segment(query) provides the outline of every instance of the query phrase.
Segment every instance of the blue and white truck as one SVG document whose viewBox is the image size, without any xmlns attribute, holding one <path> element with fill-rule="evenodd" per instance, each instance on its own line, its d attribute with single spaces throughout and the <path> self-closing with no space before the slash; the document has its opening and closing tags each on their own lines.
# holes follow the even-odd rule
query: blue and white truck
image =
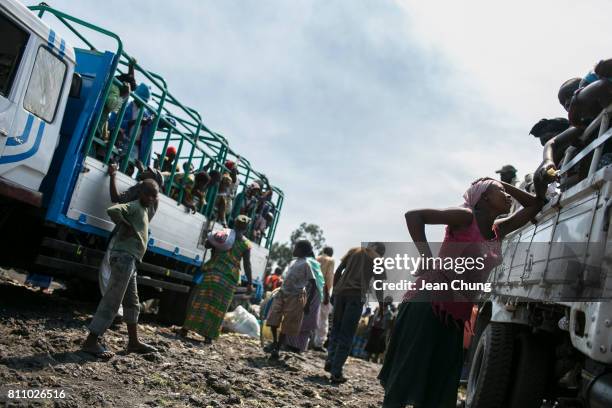
<svg viewBox="0 0 612 408">
<path fill-rule="evenodd" d="M 205 167 L 225 173 L 227 160 L 232 160 L 238 167 L 237 189 L 244 192 L 253 181 L 267 178 L 252 168 L 249 162 L 231 149 L 225 137 L 207 128 L 196 110 L 184 105 L 172 95 L 162 77 L 141 67 L 125 52 L 121 38 L 112 32 L 42 4 L 28 8 L 16 0 L 0 0 L 0 159 L 0 229 L 2 236 L 0 265 L 20 267 L 36 273 L 95 281 L 108 237 L 113 226 L 105 211 L 110 204 L 108 166 L 114 159 L 120 167 L 116 179 L 119 190 L 125 190 L 137 182 L 128 169 L 135 164 L 129 149 L 135 149 L 139 139 L 149 138 L 151 143 L 141 160 L 150 164 L 155 153 L 162 154 L 172 145 L 177 152 L 155 215 L 151 223 L 147 253 L 139 268 L 138 284 L 161 299 L 160 312 L 170 321 L 178 322 L 195 274 L 206 257 L 203 238 L 206 233 L 221 226 L 215 221 L 217 187 L 208 190 L 205 203 L 193 214 L 183 204 L 185 184 L 179 181 L 179 167 L 186 167 L 196 171 Z M 118 152 L 119 125 L 104 135 L 101 129 L 108 116 L 107 102 L 118 85 L 117 77 L 129 64 L 135 67 L 135 76 L 150 89 L 151 99 L 143 100 L 132 91 L 115 112 L 120 122 L 132 101 L 138 102 L 131 128 L 126 135 L 128 152 Z M 273 217 L 260 243 L 255 245 L 251 254 L 254 279 L 263 277 L 284 197 L 280 189 L 268 185 L 273 204 Z M 115 49 L 101 50 L 94 43 L 93 38 L 102 38 Z M 74 48 L 60 32 L 84 44 L 82 48 Z M 147 114 L 153 119 L 144 126 L 143 117 Z M 48 25 L 46 17 L 52 18 L 54 26 Z"/>
</svg>

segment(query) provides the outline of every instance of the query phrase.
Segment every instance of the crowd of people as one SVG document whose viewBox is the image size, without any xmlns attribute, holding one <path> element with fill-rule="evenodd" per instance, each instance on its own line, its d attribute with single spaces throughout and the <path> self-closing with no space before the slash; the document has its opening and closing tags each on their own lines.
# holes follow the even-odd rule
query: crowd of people
<svg viewBox="0 0 612 408">
<path fill-rule="evenodd" d="M 336 270 L 332 247 L 325 247 L 316 258 L 310 241 L 303 240 L 296 242 L 293 252 L 294 259 L 284 274 L 279 268 L 264 281 L 271 291 L 269 311 L 263 317 L 272 330 L 273 342 L 265 347 L 271 358 L 278 358 L 281 351 L 301 352 L 311 348 L 320 351 L 328 351 L 325 369 L 331 372 L 331 382 L 338 383 L 346 382 L 342 369 L 351 350 L 355 331 L 366 302 L 365 293 L 373 274 L 373 259 L 384 254 L 384 244 L 376 243 L 364 248 L 354 248 L 345 255 Z M 140 182 L 124 192 L 117 191 L 116 180 L 117 168 L 113 164 L 109 168 L 111 200 L 116 203 L 106 211 L 115 225 L 101 269 L 109 269 L 107 280 L 101 286 L 102 297 L 89 328 L 89 334 L 83 344 L 82 350 L 98 358 L 107 359 L 114 355 L 99 341 L 119 313 L 128 326 L 128 352 L 153 353 L 156 348 L 139 341 L 137 327 L 139 305 L 136 281 L 136 266 L 142 259 L 146 250 L 149 222 L 155 215 L 158 205 L 158 194 L 163 185 L 163 177 L 156 168 L 146 168 L 140 174 Z M 179 333 L 182 338 L 194 331 L 204 338 L 204 343 L 211 343 L 219 336 L 224 318 L 230 307 L 235 289 L 240 283 L 241 264 L 245 272 L 247 293 L 253 291 L 250 260 L 251 242 L 245 235 L 251 219 L 241 213 L 235 218 L 232 227 L 208 233 L 205 245 L 211 252 L 211 256 L 195 279 L 184 323 Z M 376 314 L 370 317 L 370 335 L 367 347 L 373 358 L 381 355 L 385 348 L 391 305 L 381 299 Z M 331 329 L 328 323 L 333 309 Z"/>
<path fill-rule="evenodd" d="M 373 313 L 371 307 L 367 306 L 359 321 L 357 329 L 354 336 L 350 355 L 355 358 L 359 358 L 378 363 L 383 357 L 397 313 L 397 309 L 390 298 L 385 301 L 385 309 L 381 312 L 378 306 Z"/>
<path fill-rule="evenodd" d="M 385 256 L 386 246 L 378 242 L 348 250 L 336 269 L 331 248 L 326 246 L 316 258 L 310 241 L 302 240 L 293 245 L 293 260 L 284 273 L 279 267 L 264 282 L 270 293 L 267 310 L 260 316 L 272 330 L 272 342 L 263 349 L 274 359 L 286 352 L 300 352 L 310 348 L 327 352 L 324 370 L 329 372 L 331 384 L 347 382 L 343 369 L 349 355 L 384 361 L 379 376 L 384 392 L 384 407 L 454 407 L 464 360 L 463 354 L 475 310 L 473 291 L 457 290 L 442 294 L 427 290 L 408 291 L 397 309 L 381 290 L 371 290 L 375 259 Z M 568 118 L 542 119 L 529 132 L 539 138 L 544 148 L 542 164 L 519 185 L 515 167 L 506 164 L 499 171 L 501 181 L 486 177 L 474 181 L 465 192 L 463 206 L 440 209 L 426 208 L 406 212 L 405 219 L 410 237 L 425 258 L 433 255 L 425 233 L 425 225 L 446 225 L 445 235 L 438 257 L 483 257 L 485 267 L 461 277 L 472 283 L 484 282 L 492 269 L 502 262 L 501 242 L 504 237 L 531 221 L 556 192 L 571 183 L 570 178 L 558 181 L 558 169 L 596 136 L 582 137 L 584 130 L 612 100 L 612 60 L 600 61 L 587 76 L 566 81 L 558 92 L 559 101 L 568 113 Z M 209 343 L 218 338 L 224 316 L 230 306 L 235 288 L 240 283 L 240 265 L 245 269 L 248 293 L 252 283 L 250 260 L 251 240 L 246 235 L 250 221 L 248 215 L 265 213 L 271 190 L 256 182 L 236 195 L 236 163 L 226 163 L 223 174 L 206 169 L 206 176 L 185 168 L 180 182 L 192 185 L 186 198 L 202 205 L 204 193 L 212 180 L 220 186 L 216 204 L 219 222 L 232 227 L 208 234 L 206 245 L 212 252 L 210 260 L 204 264 L 191 298 L 186 319 L 180 334 L 184 337 L 196 331 Z M 164 175 L 175 166 L 176 151 L 169 148 L 155 166 L 140 169 L 140 183 L 123 193 L 118 192 L 114 183 L 116 167 L 110 166 L 112 202 L 119 202 L 107 210 L 116 227 L 109 247 L 108 260 L 112 274 L 90 326 L 83 350 L 103 359 L 112 355 L 99 341 L 122 305 L 129 336 L 128 351 L 149 353 L 153 348 L 137 339 L 138 298 L 135 276 L 136 264 L 145 254 L 149 220 L 156 214 L 158 192 L 164 188 Z M 456 278 L 453 270 L 431 268 L 418 271 L 417 287 L 425 287 L 418 282 L 447 283 Z M 368 307 L 366 294 L 373 292 L 379 304 L 373 314 Z M 599 166 L 609 165 L 610 146 L 605 146 Z M 585 177 L 584 166 L 579 166 L 574 177 Z M 387 279 L 383 271 L 376 279 Z M 264 216 L 262 223 L 272 222 Z"/>
</svg>

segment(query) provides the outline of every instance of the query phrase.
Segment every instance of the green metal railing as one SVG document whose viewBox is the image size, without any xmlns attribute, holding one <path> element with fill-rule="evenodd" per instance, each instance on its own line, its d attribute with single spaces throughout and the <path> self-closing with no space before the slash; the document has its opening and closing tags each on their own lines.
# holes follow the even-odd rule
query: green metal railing
<svg viewBox="0 0 612 408">
<path fill-rule="evenodd" d="M 111 131 L 107 141 L 98 136 L 99 124 L 108 118 L 103 117 L 104 109 L 98 109 L 86 137 L 85 152 L 89 155 L 95 155 L 94 146 L 105 150 L 101 159 L 106 166 L 113 158 L 120 157 L 116 146 L 120 128 L 131 100 L 137 102 L 138 112 L 129 134 L 127 151 L 122 152 L 123 156 L 119 165 L 120 171 L 125 172 L 130 165 L 136 165 L 130 158 L 130 154 L 136 145 L 136 141 L 139 131 L 141 140 L 149 137 L 151 142 L 141 158 L 145 164 L 149 163 L 155 146 L 161 144 L 160 161 L 163 162 L 167 148 L 172 145 L 178 150 L 166 179 L 165 194 L 169 196 L 174 192 L 178 206 L 182 205 L 185 194 L 185 173 L 180 183 L 176 182 L 176 170 L 181 160 L 186 160 L 187 170 L 195 163 L 193 175 L 204 168 L 208 160 L 210 164 L 209 170 L 215 170 L 222 173 L 230 170 L 225 166 L 226 160 L 233 160 L 238 167 L 237 189 L 246 194 L 249 184 L 255 180 L 264 180 L 266 176 L 254 170 L 249 161 L 232 150 L 224 136 L 209 129 L 203 122 L 201 115 L 194 109 L 183 104 L 169 92 L 165 80 L 159 75 L 143 68 L 129 55 L 124 51 L 123 42 L 117 34 L 100 27 L 64 13 L 43 3 L 28 8 L 33 11 L 37 11 L 40 18 L 46 13 L 53 15 L 91 50 L 99 52 L 95 45 L 78 30 L 75 25 L 81 26 L 114 40 L 116 47 L 112 52 L 118 57 L 113 59 L 110 74 L 103 88 L 104 107 L 113 85 L 122 85 L 115 77 L 119 72 L 119 65 L 128 67 L 131 62 L 134 71 L 146 79 L 152 88 L 150 101 L 145 101 L 131 91 L 116 114 L 115 126 Z M 273 219 L 262 239 L 263 245 L 269 249 L 274 239 L 284 200 L 284 193 L 278 187 L 268 186 L 272 191 Z M 209 219 L 214 218 L 219 182 L 207 191 L 205 206 L 200 203 L 199 212 Z M 146 128 L 140 127 L 146 110 L 154 118 Z M 253 222 L 257 205 L 250 215 Z M 159 124 L 163 120 L 164 128 L 160 129 Z M 231 214 L 232 208 L 225 209 Z M 248 234 L 252 232 L 252 222 Z M 144 135 L 145 131 L 152 133 Z"/>
</svg>

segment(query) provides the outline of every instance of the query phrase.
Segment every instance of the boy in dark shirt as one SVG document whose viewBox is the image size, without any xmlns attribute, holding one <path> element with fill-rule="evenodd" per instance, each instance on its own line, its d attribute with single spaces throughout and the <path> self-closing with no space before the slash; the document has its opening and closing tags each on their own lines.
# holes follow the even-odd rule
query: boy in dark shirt
<svg viewBox="0 0 612 408">
<path fill-rule="evenodd" d="M 372 243 L 365 247 L 352 248 L 343 258 L 336 271 L 334 278 L 332 302 L 333 306 L 332 329 L 330 335 L 327 360 L 325 364 L 325 370 L 331 372 L 331 382 L 336 384 L 348 381 L 343 375 L 343 367 L 349 355 L 354 337 L 366 300 L 366 294 L 370 288 L 370 284 L 374 277 L 373 268 L 374 259 L 383 256 L 386 248 L 383 243 Z M 376 295 L 379 301 L 380 309 L 384 311 L 383 304 L 382 291 L 377 291 Z M 387 279 L 384 272 L 377 276 L 381 279 Z"/>
</svg>

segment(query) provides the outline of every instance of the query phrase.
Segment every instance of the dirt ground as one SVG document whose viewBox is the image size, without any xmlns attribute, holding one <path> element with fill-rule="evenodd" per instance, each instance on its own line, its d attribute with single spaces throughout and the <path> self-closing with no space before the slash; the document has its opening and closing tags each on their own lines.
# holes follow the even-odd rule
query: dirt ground
<svg viewBox="0 0 612 408">
<path fill-rule="evenodd" d="M 105 334 L 105 342 L 117 355 L 108 362 L 97 361 L 78 350 L 86 332 L 86 327 L 96 306 L 95 302 L 82 302 L 62 297 L 56 293 L 49 295 L 27 288 L 14 276 L 0 269 L 0 405 L 10 406 L 105 407 L 220 407 L 233 406 L 256 407 L 381 407 L 383 391 L 375 378 L 381 366 L 350 357 L 345 370 L 350 382 L 337 386 L 331 386 L 323 369 L 324 353 L 310 352 L 302 354 L 283 353 L 279 361 L 269 360 L 259 347 L 259 342 L 241 335 L 225 334 L 214 345 L 208 346 L 198 341 L 182 341 L 176 338 L 176 327 L 159 326 L 152 316 L 142 315 L 141 338 L 159 349 L 159 353 L 146 355 L 124 354 L 127 335 L 124 324 L 113 328 Z M 35 389 L 65 390 L 65 399 L 33 400 L 7 399 L 8 389 L 16 390 Z"/>
</svg>

